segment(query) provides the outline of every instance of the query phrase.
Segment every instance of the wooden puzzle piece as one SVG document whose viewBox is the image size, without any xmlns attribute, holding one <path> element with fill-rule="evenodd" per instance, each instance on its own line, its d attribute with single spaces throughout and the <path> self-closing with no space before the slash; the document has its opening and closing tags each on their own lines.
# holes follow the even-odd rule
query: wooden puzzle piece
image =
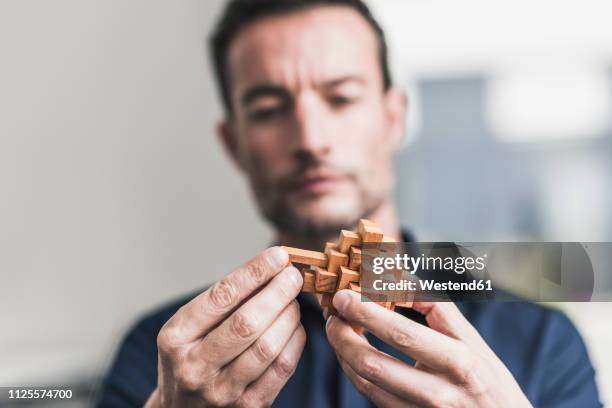
<svg viewBox="0 0 612 408">
<path fill-rule="evenodd" d="M 358 283 L 350 282 L 349 285 L 349 289 L 358 293 L 361 293 L 361 287 Z"/>
<path fill-rule="evenodd" d="M 313 251 L 290 247 L 283 246 L 282 248 L 286 250 L 289 255 L 289 262 L 303 264 L 312 266 L 323 267 L 327 267 L 328 258 L 326 254 L 321 252 Z"/>
<path fill-rule="evenodd" d="M 333 292 L 334 294 L 338 278 L 338 274 L 330 272 L 322 268 L 318 267 L 313 267 L 315 271 L 315 288 L 316 292 Z"/>
<path fill-rule="evenodd" d="M 341 266 L 339 275 L 338 284 L 336 288 L 336 291 L 343 289 L 348 289 L 350 283 L 358 283 L 360 280 L 360 273 L 343 266 Z"/>
<path fill-rule="evenodd" d="M 370 221 L 362 219 L 358 224 L 358 232 L 361 237 L 362 243 L 375 243 L 382 242 L 384 235 L 381 229 L 375 224 Z"/>
<path fill-rule="evenodd" d="M 315 275 L 314 271 L 308 269 L 304 269 L 302 272 L 303 282 L 303 286 L 302 291 L 305 292 L 314 293 L 315 291 Z"/>
<path fill-rule="evenodd" d="M 345 254 L 349 252 L 351 246 L 359 246 L 361 243 L 361 236 L 357 233 L 353 231 L 345 230 L 341 230 L 339 240 L 338 249 L 341 253 L 345 253 Z"/>
<path fill-rule="evenodd" d="M 361 277 L 359 269 L 362 261 L 362 243 L 396 242 L 393 238 L 384 235 L 381 228 L 371 221 L 363 219 L 358 222 L 357 232 L 345 230 L 340 231 L 338 244 L 328 241 L 325 246 L 325 252 L 321 252 L 289 247 L 283 247 L 288 253 L 290 262 L 311 266 L 301 271 L 304 282 L 302 292 L 315 293 L 322 307 L 326 310 L 328 315 L 337 314 L 332 304 L 333 295 L 339 290 L 348 289 L 361 293 L 360 281 Z M 380 301 L 375 303 L 392 310 L 396 307 L 412 307 L 412 301 L 398 302 Z M 359 333 L 363 333 L 363 328 L 354 328 Z"/>
<path fill-rule="evenodd" d="M 361 258 L 361 249 L 355 246 L 352 246 L 349 251 L 349 268 L 355 270 L 359 270 L 361 263 L 362 259 Z"/>
<path fill-rule="evenodd" d="M 330 249 L 327 253 L 328 259 L 327 270 L 332 273 L 338 273 L 339 268 L 342 266 L 347 266 L 349 259 L 348 255 L 335 250 L 336 249 Z"/>
<path fill-rule="evenodd" d="M 332 303 L 334 293 L 323 293 L 321 294 L 317 294 L 316 296 L 319 303 L 322 307 L 328 307 L 333 306 Z"/>
<path fill-rule="evenodd" d="M 325 248 L 324 252 L 327 254 L 329 250 L 333 249 L 335 250 L 339 250 L 339 247 L 337 243 L 331 242 L 326 242 Z"/>
<path fill-rule="evenodd" d="M 395 306 L 395 303 L 393 302 L 386 301 L 384 302 L 373 302 L 387 309 L 393 310 Z"/>
</svg>

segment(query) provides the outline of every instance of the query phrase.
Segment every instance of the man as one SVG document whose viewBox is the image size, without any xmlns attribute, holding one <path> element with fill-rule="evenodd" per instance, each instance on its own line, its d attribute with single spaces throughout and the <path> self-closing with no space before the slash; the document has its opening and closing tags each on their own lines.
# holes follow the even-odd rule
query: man
<svg viewBox="0 0 612 408">
<path fill-rule="evenodd" d="M 124 340 L 101 391 L 100 406 L 190 407 L 197 406 L 364 407 L 368 406 L 447 407 L 536 406 L 577 407 L 599 406 L 593 370 L 582 341 L 571 323 L 559 313 L 526 303 L 416 303 L 413 309 L 399 314 L 364 301 L 350 291 L 340 291 L 332 300 L 340 315 L 324 321 L 317 303 L 299 291 L 303 280 L 281 248 L 272 246 L 206 290 L 160 310 L 141 321 Z M 276 228 L 278 244 L 320 249 L 343 228 L 353 228 L 359 218 L 370 218 L 398 240 L 403 239 L 392 198 L 393 181 L 392 158 L 402 136 L 406 100 L 392 84 L 387 65 L 386 46 L 381 29 L 360 0 L 237 0 L 230 2 L 213 36 L 213 56 L 227 116 L 218 131 L 230 157 L 248 178 L 261 213 Z M 359 336 L 350 326 L 356 324 L 365 327 L 368 336 Z"/>
</svg>

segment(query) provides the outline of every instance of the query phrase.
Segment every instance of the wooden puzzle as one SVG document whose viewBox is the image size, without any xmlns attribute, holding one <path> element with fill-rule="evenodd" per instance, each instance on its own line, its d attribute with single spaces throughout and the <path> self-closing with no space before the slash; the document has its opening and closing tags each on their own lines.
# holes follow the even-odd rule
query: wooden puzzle
<svg viewBox="0 0 612 408">
<path fill-rule="evenodd" d="M 324 252 L 313 251 L 289 247 L 282 247 L 288 252 L 290 262 L 307 266 L 302 270 L 303 284 L 302 292 L 315 293 L 321 306 L 327 309 L 329 315 L 337 314 L 332 305 L 332 299 L 337 290 L 348 289 L 361 293 L 361 278 L 362 244 L 367 243 L 396 242 L 392 239 L 384 236 L 382 229 L 372 221 L 361 219 L 358 224 L 357 231 L 342 230 L 339 235 L 338 242 L 326 242 Z M 411 307 L 413 302 L 375 302 L 388 309 L 392 310 L 396 307 Z"/>
</svg>

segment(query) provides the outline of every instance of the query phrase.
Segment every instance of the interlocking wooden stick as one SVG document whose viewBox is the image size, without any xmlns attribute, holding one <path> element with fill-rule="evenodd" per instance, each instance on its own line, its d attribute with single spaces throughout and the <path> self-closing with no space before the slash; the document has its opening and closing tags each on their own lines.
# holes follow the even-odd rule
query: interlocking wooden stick
<svg viewBox="0 0 612 408">
<path fill-rule="evenodd" d="M 289 256 L 289 261 L 293 263 L 305 264 L 305 265 L 321 267 L 325 268 L 328 262 L 328 258 L 326 254 L 321 252 L 313 251 L 290 247 L 283 246 L 282 248 L 286 250 Z"/>
<path fill-rule="evenodd" d="M 304 283 L 302 291 L 316 294 L 322 307 L 326 308 L 330 314 L 336 314 L 331 302 L 334 294 L 339 290 L 348 289 L 361 293 L 361 271 L 362 245 L 366 243 L 395 242 L 393 238 L 384 235 L 379 226 L 371 221 L 363 219 L 358 222 L 357 231 L 342 230 L 339 235 L 338 243 L 332 242 L 326 243 L 324 252 L 313 251 L 289 247 L 282 247 L 288 252 L 290 262 L 310 266 L 302 270 Z M 412 301 L 402 302 L 378 301 L 377 304 L 392 310 L 396 307 L 411 307 Z"/>
</svg>

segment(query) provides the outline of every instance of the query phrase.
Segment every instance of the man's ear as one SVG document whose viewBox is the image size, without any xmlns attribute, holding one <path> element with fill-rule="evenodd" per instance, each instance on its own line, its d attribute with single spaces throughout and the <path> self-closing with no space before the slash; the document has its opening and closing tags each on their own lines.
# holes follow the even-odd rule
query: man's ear
<svg viewBox="0 0 612 408">
<path fill-rule="evenodd" d="M 245 169 L 244 164 L 241 159 L 239 152 L 238 140 L 238 136 L 229 120 L 226 118 L 219 122 L 217 126 L 217 134 L 225 151 L 232 161 L 238 168 L 239 170 L 244 171 Z"/>
<path fill-rule="evenodd" d="M 405 135 L 405 122 L 407 106 L 407 98 L 404 92 L 394 86 L 387 90 L 385 97 L 386 99 L 386 107 L 387 119 L 389 124 L 390 136 L 392 139 L 392 143 L 394 150 L 398 150 Z"/>
</svg>

